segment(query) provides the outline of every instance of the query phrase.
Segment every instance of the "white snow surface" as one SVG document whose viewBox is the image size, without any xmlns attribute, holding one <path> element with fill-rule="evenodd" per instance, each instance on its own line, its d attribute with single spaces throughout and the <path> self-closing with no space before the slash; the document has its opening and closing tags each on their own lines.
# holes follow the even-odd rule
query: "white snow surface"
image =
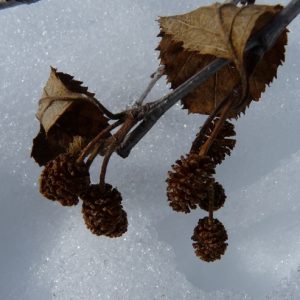
<svg viewBox="0 0 300 300">
<path fill-rule="evenodd" d="M 112 1 L 78 0 L 42 0 L 30 5 L 21 5 L 0 11 L 0 179 L 1 202 L 0 219 L 0 299 L 133 299 L 207 299 L 218 300 L 245 299 L 300 300 L 300 218 L 299 187 L 300 169 L 300 79 L 300 48 L 299 17 L 291 24 L 285 64 L 279 68 L 278 77 L 264 95 L 259 103 L 254 103 L 243 117 L 236 122 L 237 145 L 232 154 L 218 169 L 217 178 L 225 187 L 228 198 L 224 208 L 217 212 L 217 218 L 225 224 L 229 235 L 229 246 L 222 260 L 208 264 L 195 257 L 190 238 L 198 219 L 206 215 L 199 210 L 187 215 L 177 214 L 170 209 L 166 200 L 165 179 L 171 164 L 188 150 L 196 132 L 204 120 L 202 116 L 189 115 L 177 105 L 170 110 L 135 148 L 126 160 L 114 155 L 108 170 L 108 181 L 121 191 L 129 222 L 128 233 L 117 239 L 93 236 L 85 227 L 79 207 L 65 208 L 43 198 L 38 192 L 37 179 L 41 170 L 29 156 L 32 140 L 39 128 L 35 115 L 38 100 L 48 76 L 51 65 L 82 80 L 111 111 L 120 111 L 140 95 L 149 81 L 149 76 L 158 66 L 156 47 L 159 40 L 156 36 L 159 30 L 156 20 L 158 16 L 180 14 L 209 3 L 197 0 L 116 0 Z M 148 99 L 154 99 L 168 92 L 165 80 L 161 80 Z M 92 178 L 96 179 L 100 160 L 96 160 Z"/>
</svg>

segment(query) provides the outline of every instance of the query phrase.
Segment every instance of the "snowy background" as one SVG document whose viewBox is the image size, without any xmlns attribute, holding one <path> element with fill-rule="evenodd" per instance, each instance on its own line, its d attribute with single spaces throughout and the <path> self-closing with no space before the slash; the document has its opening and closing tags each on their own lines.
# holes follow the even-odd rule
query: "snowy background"
<svg viewBox="0 0 300 300">
<path fill-rule="evenodd" d="M 35 115 L 38 100 L 49 74 L 51 65 L 82 80 L 110 110 L 118 112 L 140 95 L 149 80 L 149 76 L 158 66 L 157 54 L 154 50 L 158 42 L 157 16 L 183 13 L 208 3 L 200 0 L 63 0 L 43 0 L 31 5 L 21 5 L 0 11 L 0 250 L 0 299 L 46 299 L 212 299 L 272 299 L 289 300 L 300 299 L 300 187 L 299 183 L 300 175 L 300 32 L 300 17 L 291 24 L 285 65 L 279 68 L 278 78 L 266 92 L 259 103 L 255 103 L 237 123 L 237 145 L 232 154 L 218 170 L 218 179 L 226 189 L 228 202 L 216 215 L 226 226 L 229 236 L 229 247 L 221 261 L 208 264 L 195 257 L 190 238 L 197 221 L 204 213 L 198 210 L 188 215 L 177 214 L 169 208 L 166 198 L 166 173 L 174 161 L 189 150 L 190 144 L 204 119 L 200 116 L 189 116 L 177 106 L 171 109 L 138 145 L 126 161 L 114 155 L 108 171 L 108 181 L 121 191 L 129 220 L 129 231 L 119 239 L 100 238 L 92 235 L 85 227 L 81 216 L 80 207 L 66 208 L 45 199 L 38 193 L 37 180 L 41 169 L 29 158 L 32 140 L 39 128 Z M 153 100 L 169 91 L 162 79 L 149 97 Z M 98 165 L 93 171 L 96 178 Z"/>
</svg>

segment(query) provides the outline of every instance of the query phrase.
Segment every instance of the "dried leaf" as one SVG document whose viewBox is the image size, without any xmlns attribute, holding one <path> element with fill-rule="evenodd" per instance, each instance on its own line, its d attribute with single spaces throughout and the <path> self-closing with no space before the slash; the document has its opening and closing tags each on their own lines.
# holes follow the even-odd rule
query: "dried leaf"
<svg viewBox="0 0 300 300">
<path fill-rule="evenodd" d="M 253 61 L 253 57 L 249 56 L 244 57 L 244 49 L 250 37 L 265 25 L 281 10 L 281 6 L 251 5 L 243 7 L 237 7 L 232 4 L 214 4 L 210 6 L 199 8 L 187 14 L 160 18 L 159 22 L 161 29 L 160 35 L 162 39 L 157 49 L 160 50 L 161 63 L 165 66 L 165 72 L 172 87 L 174 89 L 211 62 L 217 57 L 228 59 L 233 62 L 223 68 L 199 87 L 182 99 L 185 108 L 194 113 L 210 114 L 223 99 L 230 97 L 233 102 L 241 99 L 243 90 L 241 80 L 242 72 L 250 73 L 247 67 Z M 230 117 L 236 117 L 253 100 L 258 100 L 265 89 L 265 85 L 270 83 L 276 74 L 277 67 L 284 59 L 284 46 L 286 42 L 286 32 L 284 32 L 272 50 L 268 51 L 261 62 L 256 67 L 249 79 L 249 93 L 246 97 L 244 105 L 237 110 L 231 112 Z"/>
<path fill-rule="evenodd" d="M 40 126 L 40 130 L 38 134 L 33 140 L 33 144 L 31 152 L 31 155 L 40 166 L 44 165 L 49 161 L 53 159 L 58 155 L 63 152 L 64 152 L 64 148 L 63 148 L 56 143 L 55 144 L 55 140 L 46 138 L 46 134 L 45 131 L 42 126 Z"/>
<path fill-rule="evenodd" d="M 72 76 L 64 73 L 58 72 L 53 68 L 51 68 L 50 76 L 46 84 L 42 97 L 39 102 L 39 107 L 36 115 L 41 125 L 41 130 L 37 137 L 33 140 L 32 156 L 40 165 L 44 165 L 48 161 L 52 159 L 60 153 L 65 152 L 75 136 L 81 136 L 87 143 L 102 130 L 108 126 L 108 120 L 103 114 L 94 95 L 88 91 L 87 87 L 81 86 L 82 82 L 74 80 Z"/>
</svg>

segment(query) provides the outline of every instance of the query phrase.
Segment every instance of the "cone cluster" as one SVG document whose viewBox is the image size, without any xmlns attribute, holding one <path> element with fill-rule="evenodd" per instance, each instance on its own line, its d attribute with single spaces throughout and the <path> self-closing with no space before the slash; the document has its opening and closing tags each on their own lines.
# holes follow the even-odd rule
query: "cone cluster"
<svg viewBox="0 0 300 300">
<path fill-rule="evenodd" d="M 128 224 L 126 211 L 124 211 L 121 203 L 122 199 L 121 195 L 117 190 L 107 183 L 102 191 L 99 185 L 91 185 L 88 191 L 81 196 L 83 203 L 82 208 L 82 212 L 85 223 L 87 227 L 93 234 L 100 235 L 104 235 L 112 238 L 120 236 L 127 231 Z"/>
<path fill-rule="evenodd" d="M 78 195 L 84 191 L 89 187 L 90 181 L 89 170 L 83 162 L 80 163 L 76 162 L 76 158 L 67 153 L 59 155 L 54 159 L 50 161 L 46 164 L 44 169 L 41 174 L 40 179 L 40 192 L 47 198 L 51 200 L 60 202 L 64 206 L 70 206 L 78 204 Z"/>
<path fill-rule="evenodd" d="M 224 254 L 228 244 L 226 242 L 228 238 L 227 233 L 222 223 L 216 219 L 212 219 L 212 220 L 207 217 L 199 220 L 198 225 L 195 227 L 194 232 L 192 239 L 194 241 L 193 246 L 195 250 L 195 254 L 204 261 L 211 262 L 221 258 L 222 255 Z"/>
<path fill-rule="evenodd" d="M 88 229 L 93 233 L 97 235 L 104 235 L 110 237 L 118 237 L 127 231 L 128 224 L 127 219 L 127 215 L 122 206 L 122 197 L 118 190 L 107 183 L 101 189 L 99 184 L 91 184 L 90 180 L 89 167 L 84 161 L 78 159 L 78 158 L 86 142 L 80 137 L 74 137 L 73 142 L 69 144 L 68 151 L 69 152 L 57 155 L 54 159 L 47 162 L 44 169 L 41 174 L 39 179 L 40 189 L 40 193 L 47 198 L 54 201 L 58 201 L 62 206 L 70 206 L 77 205 L 80 199 L 83 201 L 82 212 L 85 223 Z"/>
<path fill-rule="evenodd" d="M 200 203 L 207 201 L 207 187 L 215 181 L 212 176 L 215 172 L 214 169 L 214 165 L 208 157 L 201 157 L 195 153 L 191 153 L 184 157 L 182 156 L 172 167 L 172 171 L 168 172 L 167 185 L 167 193 L 169 204 L 175 211 L 189 213 L 191 209 L 195 209 L 198 206 L 204 206 Z"/>
<path fill-rule="evenodd" d="M 213 218 L 213 212 L 219 209 L 224 205 L 226 198 L 225 192 L 221 184 L 216 181 L 214 177 L 216 165 L 221 163 L 234 147 L 236 142 L 233 138 L 235 135 L 234 125 L 227 121 L 224 122 L 215 136 L 205 156 L 199 154 L 206 142 L 213 133 L 220 119 L 217 116 L 210 124 L 205 133 L 199 132 L 194 141 L 190 153 L 178 160 L 172 166 L 172 170 L 168 172 L 167 185 L 167 195 L 169 204 L 175 211 L 180 212 L 188 213 L 193 209 L 199 207 L 209 213 L 210 219 L 207 217 L 201 220 L 195 230 L 192 238 L 196 243 L 193 244 L 197 256 L 203 260 L 210 262 L 220 258 L 225 251 L 227 246 L 225 242 L 227 239 L 227 234 L 223 225 L 217 220 Z"/>
</svg>

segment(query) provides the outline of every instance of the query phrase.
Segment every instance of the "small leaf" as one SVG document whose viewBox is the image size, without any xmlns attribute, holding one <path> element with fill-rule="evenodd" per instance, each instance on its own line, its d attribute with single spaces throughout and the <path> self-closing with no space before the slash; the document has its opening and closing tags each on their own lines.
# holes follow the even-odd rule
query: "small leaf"
<svg viewBox="0 0 300 300">
<path fill-rule="evenodd" d="M 237 7 L 232 4 L 214 4 L 210 6 L 199 8 L 186 14 L 168 17 L 161 17 L 159 21 L 161 29 L 160 35 L 162 39 L 159 45 L 161 64 L 165 65 L 165 72 L 172 88 L 177 87 L 216 58 L 224 58 L 230 60 L 231 64 L 224 67 L 199 87 L 182 99 L 184 108 L 188 108 L 189 112 L 205 114 L 210 114 L 228 95 L 233 102 L 242 98 L 242 84 L 241 80 L 243 73 L 247 76 L 245 81 L 249 80 L 249 89 L 244 105 L 231 112 L 230 117 L 235 117 L 246 108 L 252 100 L 258 100 L 265 89 L 265 85 L 270 83 L 276 75 L 277 67 L 284 59 L 284 46 L 286 42 L 286 31 L 282 34 L 274 47 L 266 53 L 263 59 L 256 67 L 254 71 L 249 72 L 249 66 L 253 65 L 254 58 L 250 55 L 244 56 L 245 47 L 250 37 L 270 21 L 282 8 L 281 6 L 251 5 L 243 7 Z"/>
<path fill-rule="evenodd" d="M 36 115 L 41 125 L 41 130 L 37 137 L 33 141 L 32 157 L 41 165 L 43 165 L 58 154 L 66 151 L 75 136 L 81 136 L 87 143 L 91 140 L 101 131 L 108 126 L 108 120 L 104 115 L 98 104 L 98 101 L 94 98 L 94 94 L 89 92 L 87 87 L 81 86 L 82 82 L 75 80 L 70 75 L 56 71 L 56 69 L 51 68 L 50 76 L 46 84 L 42 97 L 39 102 L 39 107 Z M 42 154 L 40 149 L 44 149 Z"/>
</svg>

